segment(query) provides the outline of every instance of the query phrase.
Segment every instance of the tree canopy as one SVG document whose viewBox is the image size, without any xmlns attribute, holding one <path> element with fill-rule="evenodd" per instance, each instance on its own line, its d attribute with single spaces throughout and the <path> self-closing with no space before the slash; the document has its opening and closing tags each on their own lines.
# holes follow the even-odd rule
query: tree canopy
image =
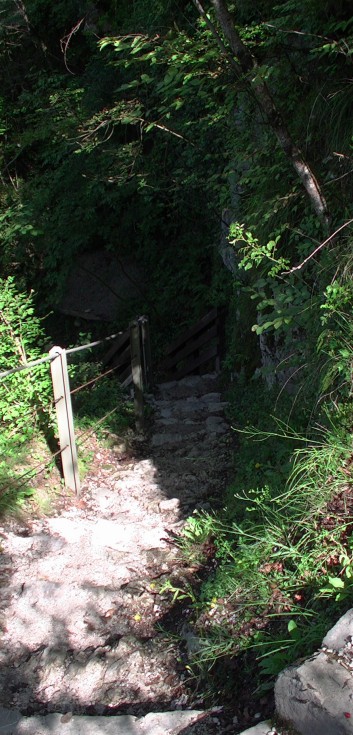
<svg viewBox="0 0 353 735">
<path fill-rule="evenodd" d="M 352 179 L 352 125 L 351 120 L 353 24 L 349 0 L 336 2 L 313 0 L 251 3 L 246 0 L 202 0 L 148 3 L 143 0 L 119 4 L 76 1 L 54 4 L 41 0 L 6 0 L 2 9 L 0 65 L 1 205 L 1 277 L 14 277 L 19 289 L 34 291 L 39 316 L 56 308 L 77 255 L 95 250 L 134 258 L 146 276 L 139 303 L 119 307 L 119 317 L 125 325 L 132 308 L 149 312 L 160 343 L 212 305 L 226 305 L 229 309 L 228 364 L 241 371 L 263 366 L 264 349 L 274 356 L 272 380 L 276 380 L 275 363 L 288 358 L 292 369 L 317 362 L 319 348 L 351 298 L 350 262 Z"/>
<path fill-rule="evenodd" d="M 148 270 L 152 296 L 162 312 L 170 304 L 195 315 L 209 301 L 229 298 L 218 261 L 217 250 L 223 208 L 231 209 L 233 219 L 259 240 L 247 250 L 251 263 L 262 254 L 262 269 L 266 267 L 266 253 L 286 261 L 288 270 L 299 264 L 321 240 L 349 219 L 351 192 L 350 154 L 352 133 L 350 120 L 352 24 L 349 2 L 295 2 L 227 3 L 222 0 L 171 3 L 162 0 L 151 8 L 143 1 L 127 4 L 79 2 L 57 3 L 7 0 L 2 11 L 1 89 L 2 183 L 2 275 L 16 273 L 23 283 L 40 291 L 44 303 L 55 303 L 76 254 L 96 247 L 122 253 L 132 251 Z M 303 288 L 297 273 L 294 287 Z"/>
</svg>

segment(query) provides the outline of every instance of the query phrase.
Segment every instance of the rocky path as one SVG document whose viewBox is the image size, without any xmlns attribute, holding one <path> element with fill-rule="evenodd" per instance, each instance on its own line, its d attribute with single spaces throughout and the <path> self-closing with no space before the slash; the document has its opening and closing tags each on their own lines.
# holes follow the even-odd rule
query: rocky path
<svg viewBox="0 0 353 735">
<path fill-rule="evenodd" d="M 208 508 L 210 498 L 219 495 L 225 486 L 230 459 L 228 446 L 229 433 L 223 414 L 224 404 L 218 389 L 216 376 L 210 375 L 162 385 L 151 401 L 155 414 L 152 433 L 144 458 L 128 458 L 121 447 L 97 452 L 92 473 L 87 479 L 80 501 L 67 503 L 55 516 L 1 528 L 0 583 L 0 614 L 1 636 L 0 667 L 0 707 L 27 715 L 61 714 L 44 720 L 52 733 L 56 716 L 59 728 L 75 719 L 77 733 L 89 714 L 91 727 L 98 721 L 98 732 L 108 732 L 112 714 L 124 733 L 204 733 L 210 735 L 234 731 L 222 723 L 221 715 L 190 710 L 194 704 L 180 656 L 180 642 L 165 632 L 166 621 L 170 613 L 170 599 L 163 590 L 166 584 L 176 585 L 191 576 L 192 570 L 180 558 L 173 537 L 180 533 L 185 518 L 196 508 Z M 21 721 L 11 732 L 30 732 L 30 718 Z M 4 730 L 8 715 L 5 711 L 0 719 Z M 41 732 L 38 717 L 33 732 Z"/>
</svg>

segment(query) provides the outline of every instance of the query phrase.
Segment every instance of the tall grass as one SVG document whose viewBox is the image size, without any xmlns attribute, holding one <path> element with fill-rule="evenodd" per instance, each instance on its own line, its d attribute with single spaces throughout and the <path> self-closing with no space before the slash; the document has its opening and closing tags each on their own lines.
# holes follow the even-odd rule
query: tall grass
<svg viewBox="0 0 353 735">
<path fill-rule="evenodd" d="M 351 540 L 351 526 L 349 508 L 345 509 L 342 493 L 348 496 L 351 483 L 350 460 L 352 456 L 351 433 L 329 420 L 315 427 L 306 435 L 278 420 L 270 422 L 265 403 L 258 411 L 256 427 L 248 425 L 240 435 L 240 445 L 236 456 L 237 468 L 235 480 L 227 492 L 222 512 L 195 514 L 189 519 L 181 545 L 187 553 L 211 536 L 216 549 L 216 570 L 203 584 L 194 609 L 194 628 L 201 641 L 192 663 L 198 676 L 213 672 L 219 660 L 228 661 L 251 655 L 253 680 L 262 690 L 264 678 L 267 686 L 283 667 L 301 656 L 308 655 L 319 645 L 325 632 L 353 598 Z M 243 414 L 239 416 L 239 400 L 236 396 L 238 424 L 247 425 L 246 400 L 240 405 Z M 339 517 L 329 501 L 338 497 Z"/>
</svg>

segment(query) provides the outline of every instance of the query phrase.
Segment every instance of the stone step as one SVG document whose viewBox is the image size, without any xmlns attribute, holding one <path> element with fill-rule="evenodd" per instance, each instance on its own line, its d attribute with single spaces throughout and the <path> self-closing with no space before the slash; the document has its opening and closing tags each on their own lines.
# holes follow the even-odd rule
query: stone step
<svg viewBox="0 0 353 735">
<path fill-rule="evenodd" d="M 180 398 L 194 397 L 194 398 L 211 392 L 217 390 L 219 377 L 216 373 L 199 376 L 189 376 L 183 379 L 176 381 L 172 381 L 160 384 L 157 387 L 157 396 L 166 400 L 171 399 L 176 400 Z"/>
<path fill-rule="evenodd" d="M 1 680 L 2 697 L 7 704 L 15 692 L 16 706 L 23 711 L 54 711 L 59 707 L 65 711 L 84 712 L 88 708 L 96 714 L 113 712 L 129 705 L 130 710 L 152 709 L 159 700 L 171 701 L 171 691 L 178 692 L 178 677 L 170 674 L 172 662 L 177 654 L 177 650 L 168 651 L 162 638 L 144 641 L 130 635 L 119 637 L 114 627 L 112 635 L 107 637 L 106 644 L 81 650 L 65 647 L 65 642 L 33 651 L 24 651 L 21 656 L 7 657 L 7 664 L 2 665 Z M 139 589 L 131 590 L 131 603 L 125 606 L 125 615 L 132 618 L 131 609 L 134 603 L 134 598 L 138 598 L 140 610 Z M 93 610 L 84 619 L 91 629 L 98 623 Z M 148 615 L 153 602 L 144 611 Z M 37 682 L 35 687 L 28 682 Z M 130 675 L 134 671 L 135 681 Z"/>
<path fill-rule="evenodd" d="M 178 430 L 170 431 L 163 431 L 163 432 L 154 434 L 151 440 L 151 444 L 152 448 L 165 447 L 165 448 L 177 445 L 183 445 L 188 438 L 191 442 L 202 441 L 206 434 L 206 428 L 200 428 L 200 425 L 185 428 L 179 426 Z"/>
<path fill-rule="evenodd" d="M 186 419 L 182 422 L 175 418 L 155 418 L 155 426 L 157 430 L 154 434 L 151 441 L 153 447 L 165 444 L 178 444 L 183 441 L 187 441 L 189 438 L 201 440 L 207 434 L 223 434 L 229 431 L 229 427 L 222 416 L 214 415 L 209 415 L 201 421 L 197 421 L 190 419 Z"/>
<path fill-rule="evenodd" d="M 238 735 L 281 735 L 281 731 L 276 727 L 270 725 L 272 724 L 268 721 L 264 721 L 259 723 L 243 732 Z"/>
<path fill-rule="evenodd" d="M 184 711 L 179 710 L 175 711 L 158 713 L 153 712 L 141 717 L 129 715 L 119 715 L 107 717 L 101 716 L 73 715 L 69 713 L 55 713 L 42 716 L 23 717 L 17 710 L 0 709 L 0 730 L 2 735 L 65 735 L 176 735 L 183 733 L 201 733 L 198 723 L 202 726 L 202 733 L 213 735 L 220 731 L 215 728 L 213 712 L 207 712 L 194 710 Z"/>
<path fill-rule="evenodd" d="M 162 431 L 165 435 L 172 434 L 181 435 L 185 437 L 196 434 L 200 434 L 200 432 L 206 432 L 210 434 L 221 434 L 228 431 L 229 427 L 222 417 L 214 415 L 208 417 L 202 421 L 198 421 L 187 419 L 183 422 L 177 419 L 170 418 L 166 419 L 155 419 L 155 425 L 157 428 L 157 433 Z"/>
<path fill-rule="evenodd" d="M 189 462 L 209 463 L 212 457 L 219 469 L 219 455 L 224 452 L 224 444 L 229 442 L 227 434 L 220 435 L 210 434 L 203 432 L 203 436 L 199 437 L 197 442 L 192 441 L 179 443 L 173 447 L 167 444 L 163 449 L 163 442 L 153 447 L 154 451 L 154 458 L 157 465 L 164 466 L 160 463 L 170 460 L 177 461 L 177 458 L 183 458 L 183 462 L 191 461 Z M 217 446 L 215 446 L 215 437 L 216 441 Z"/>
<path fill-rule="evenodd" d="M 185 519 L 196 509 L 210 509 L 209 498 L 218 496 L 225 482 L 230 430 L 222 416 L 225 405 L 218 390 L 218 375 L 192 377 L 160 386 L 158 400 L 149 400 L 156 412 L 149 458 L 125 460 L 100 448 L 92 475 L 87 477 L 80 501 L 60 508 L 58 515 L 33 522 L 26 534 L 18 534 L 11 529 L 2 539 L 0 570 L 9 575 L 8 584 L 0 589 L 0 701 L 5 710 L 0 711 L 0 735 L 77 735 L 215 735 L 222 735 L 221 723 L 211 712 L 181 711 L 182 707 L 193 706 L 187 680 L 180 666 L 180 640 L 168 639 L 159 627 L 172 604 L 162 585 L 179 573 L 178 550 L 173 540 L 182 530 Z M 154 713 L 150 711 L 165 708 L 170 712 Z M 32 717 L 22 717 L 19 712 L 31 713 Z"/>
<path fill-rule="evenodd" d="M 205 396 L 201 396 L 196 399 L 192 397 L 184 399 L 172 400 L 157 400 L 151 404 L 155 408 L 156 413 L 166 418 L 173 417 L 178 417 L 182 418 L 197 415 L 203 416 L 207 414 L 219 413 L 226 408 L 227 402 L 221 401 L 220 393 L 212 393 Z"/>
</svg>

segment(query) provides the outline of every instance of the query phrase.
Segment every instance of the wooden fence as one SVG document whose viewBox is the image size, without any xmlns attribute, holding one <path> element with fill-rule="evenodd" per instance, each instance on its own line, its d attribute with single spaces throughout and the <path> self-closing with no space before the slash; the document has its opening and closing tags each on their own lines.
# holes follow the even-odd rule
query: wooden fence
<svg viewBox="0 0 353 735">
<path fill-rule="evenodd" d="M 147 317 L 139 317 L 130 323 L 129 328 L 125 331 L 98 341 L 79 346 L 68 350 L 55 346 L 50 350 L 49 355 L 21 366 L 0 373 L 0 379 L 6 379 L 9 375 L 31 369 L 36 366 L 49 361 L 50 365 L 57 422 L 62 469 L 65 486 L 79 496 L 80 492 L 80 481 L 78 469 L 77 453 L 71 395 L 93 383 L 110 373 L 116 372 L 117 376 L 123 387 L 133 384 L 136 424 L 139 430 L 143 428 L 144 405 L 143 398 L 143 393 L 151 385 L 151 363 L 149 337 L 149 327 Z M 112 340 L 112 346 L 103 360 L 103 368 L 111 364 L 110 368 L 83 385 L 71 390 L 67 362 L 67 355 L 101 345 L 108 340 Z"/>
<path fill-rule="evenodd" d="M 128 329 L 117 338 L 103 360 L 103 367 L 110 365 L 116 372 L 122 387 L 126 387 L 132 383 L 134 387 L 134 400 L 137 430 L 143 429 L 143 416 L 144 410 L 143 393 L 151 387 L 152 381 L 152 369 L 150 345 L 149 322 L 147 316 L 141 316 L 132 321 Z"/>
<path fill-rule="evenodd" d="M 103 368 L 111 364 L 110 369 L 102 374 L 106 375 L 114 371 L 124 388 L 133 383 L 136 424 L 138 430 L 143 429 L 144 407 L 143 394 L 151 380 L 151 368 L 148 321 L 147 317 L 139 317 L 130 323 L 129 327 L 126 331 L 113 336 L 114 340 L 112 346 L 103 359 Z M 80 495 L 80 482 L 78 469 L 77 454 L 69 377 L 67 367 L 67 354 L 79 351 L 100 343 L 98 342 L 67 350 L 57 347 L 51 349 L 49 355 L 51 362 L 51 372 L 61 454 L 63 474 L 66 487 L 74 491 L 76 495 Z M 96 382 L 102 376 L 98 375 L 92 382 Z M 75 392 L 80 389 L 76 387 Z"/>
<path fill-rule="evenodd" d="M 215 308 L 210 311 L 195 324 L 178 337 L 168 348 L 166 352 L 167 356 L 162 365 L 162 370 L 165 375 L 173 379 L 179 379 L 191 374 L 200 373 L 211 370 L 219 371 L 224 341 L 224 310 Z"/>
<path fill-rule="evenodd" d="M 32 368 L 45 362 L 50 361 L 55 406 L 57 419 L 61 460 L 65 487 L 80 495 L 80 483 L 77 458 L 77 453 L 71 395 L 93 383 L 108 374 L 114 372 L 123 387 L 133 386 L 137 430 L 143 429 L 144 409 L 144 391 L 150 389 L 152 384 L 151 359 L 148 318 L 143 316 L 132 321 L 127 330 L 101 340 L 66 350 L 57 346 L 53 347 L 48 355 L 32 362 L 0 373 L 0 379 L 5 379 L 8 375 Z M 220 369 L 220 363 L 223 347 L 223 328 L 224 320 L 222 310 L 214 308 L 210 311 L 195 325 L 187 330 L 168 347 L 162 367 L 163 374 L 166 378 L 179 379 L 191 374 Z M 67 355 L 101 345 L 108 340 L 113 343 L 103 359 L 103 372 L 88 383 L 71 390 L 67 364 Z"/>
</svg>

